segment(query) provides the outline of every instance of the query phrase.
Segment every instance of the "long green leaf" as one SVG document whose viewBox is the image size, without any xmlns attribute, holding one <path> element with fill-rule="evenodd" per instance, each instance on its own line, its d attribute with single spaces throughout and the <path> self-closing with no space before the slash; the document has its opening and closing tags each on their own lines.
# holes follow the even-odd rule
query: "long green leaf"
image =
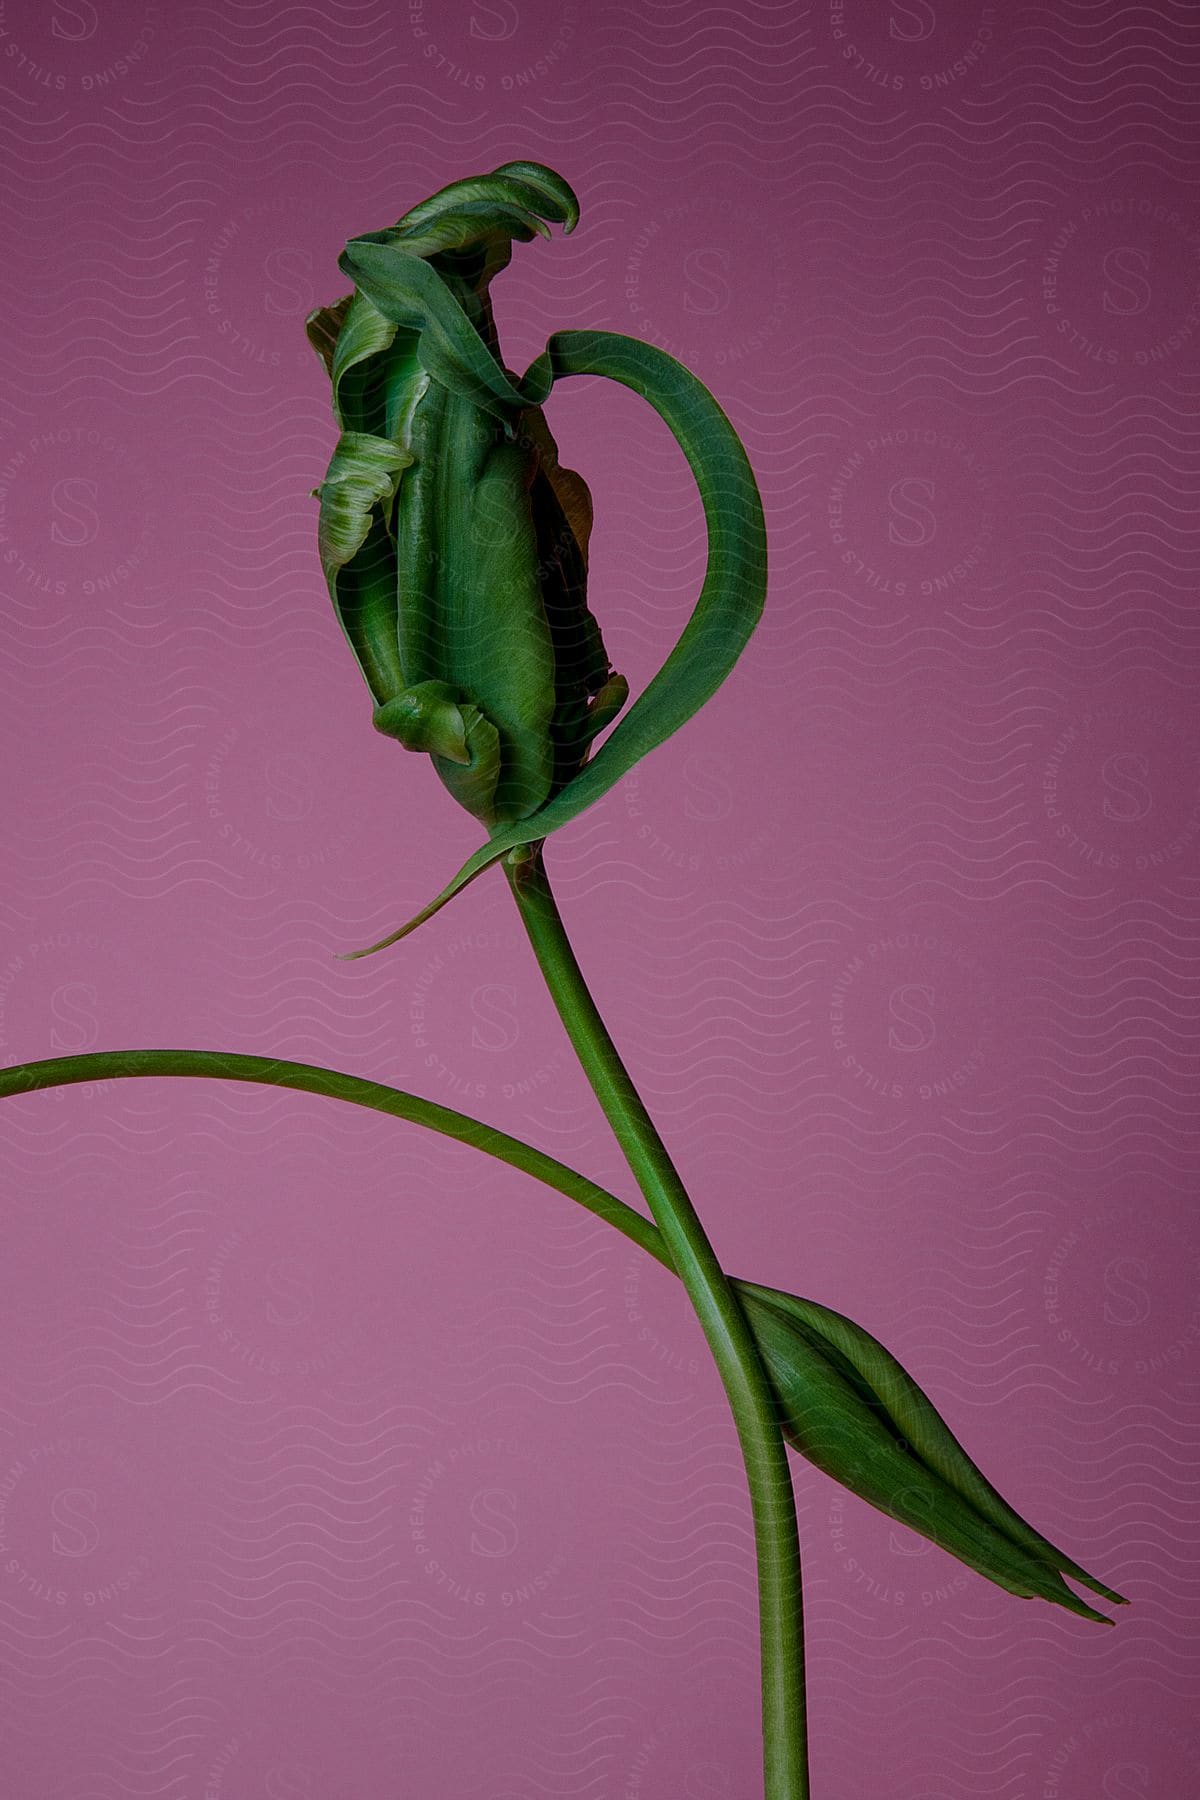
<svg viewBox="0 0 1200 1800">
<path fill-rule="evenodd" d="M 751 466 L 735 430 L 707 388 L 680 363 L 654 346 L 604 331 L 555 333 L 533 369 L 548 371 L 552 379 L 573 375 L 599 375 L 633 389 L 651 404 L 673 432 L 691 467 L 701 497 L 708 536 L 708 559 L 703 585 L 690 619 L 660 670 L 580 772 L 535 814 L 497 830 L 432 901 L 398 930 L 347 959 L 370 955 L 402 939 L 499 858 L 545 838 L 611 789 L 640 759 L 685 724 L 726 679 L 761 616 L 766 594 L 767 546 L 761 501 Z"/>
</svg>

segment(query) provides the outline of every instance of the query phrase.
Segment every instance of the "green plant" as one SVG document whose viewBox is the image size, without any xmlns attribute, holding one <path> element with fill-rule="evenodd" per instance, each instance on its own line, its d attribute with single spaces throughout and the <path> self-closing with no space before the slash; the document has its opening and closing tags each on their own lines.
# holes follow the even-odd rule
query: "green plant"
<svg viewBox="0 0 1200 1800">
<path fill-rule="evenodd" d="M 288 1087 L 372 1108 L 458 1139 L 530 1173 L 610 1223 L 682 1279 L 727 1392 L 746 1468 L 755 1529 L 761 1628 L 765 1800 L 805 1800 L 809 1792 L 799 1542 L 786 1443 L 867 1502 L 925 1535 L 1000 1587 L 1112 1624 L 1063 1582 L 1064 1573 L 1115 1604 L 1123 1598 L 1071 1561 L 1016 1514 L 976 1468 L 913 1379 L 875 1338 L 843 1315 L 785 1291 L 727 1277 L 608 1033 L 572 950 L 546 874 L 543 843 L 690 718 L 728 675 L 761 615 L 766 589 L 766 535 L 756 481 L 733 427 L 704 385 L 664 352 L 613 333 L 560 331 L 520 380 L 502 365 L 488 285 L 510 260 L 512 244 L 578 221 L 576 197 L 559 175 L 524 161 L 443 188 L 388 229 L 351 240 L 339 262 L 355 291 L 311 316 L 307 330 L 329 373 L 340 435 L 319 496 L 319 550 L 335 611 L 368 686 L 375 727 L 408 749 L 428 753 L 448 791 L 487 828 L 487 839 L 425 908 L 363 956 L 399 941 L 492 864 L 500 863 L 560 1018 L 652 1214 L 653 1223 L 584 1176 L 503 1132 L 426 1099 L 329 1069 L 260 1057 L 191 1050 L 118 1051 L 63 1057 L 0 1071 L 0 1096 L 110 1077 L 207 1077 Z M 605 375 L 643 395 L 676 435 L 698 483 L 708 534 L 707 574 L 690 620 L 663 666 L 626 712 L 627 684 L 613 671 L 585 593 L 592 502 L 582 477 L 562 468 L 542 407 L 558 378 Z"/>
</svg>

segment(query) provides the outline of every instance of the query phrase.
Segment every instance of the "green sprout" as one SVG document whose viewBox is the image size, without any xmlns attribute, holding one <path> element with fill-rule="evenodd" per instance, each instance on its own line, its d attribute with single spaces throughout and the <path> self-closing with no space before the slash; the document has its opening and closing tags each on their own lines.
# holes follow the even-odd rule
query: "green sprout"
<svg viewBox="0 0 1200 1800">
<path fill-rule="evenodd" d="M 421 912 L 359 957 L 396 943 L 492 865 L 499 862 L 564 1027 L 654 1221 L 532 1145 L 430 1100 L 332 1069 L 263 1057 L 202 1050 L 104 1051 L 0 1070 L 0 1096 L 111 1078 L 201 1077 L 287 1087 L 373 1109 L 469 1144 L 549 1185 L 620 1231 L 682 1280 L 725 1386 L 746 1469 L 755 1533 L 760 1612 L 764 1800 L 809 1800 L 800 1554 L 787 1446 L 884 1514 L 903 1522 L 1012 1595 L 1042 1598 L 1092 1620 L 1113 1624 L 1066 1585 L 1064 1574 L 1115 1605 L 1126 1603 L 1018 1516 L 980 1472 L 910 1374 L 867 1330 L 817 1302 L 726 1274 L 606 1028 L 568 940 L 546 873 L 543 844 L 695 714 L 731 671 L 764 609 L 767 540 L 758 486 L 736 431 L 705 386 L 665 352 L 617 333 L 559 331 L 521 379 L 504 367 L 488 289 L 519 243 L 575 228 L 580 209 L 563 177 L 535 162 L 514 162 L 443 188 L 387 229 L 351 239 L 338 263 L 354 291 L 310 315 L 306 330 L 329 375 L 339 436 L 318 497 L 318 551 L 336 615 L 369 690 L 375 727 L 407 749 L 428 754 L 446 790 L 486 828 L 486 840 Z M 631 706 L 586 600 L 592 504 L 584 479 L 561 466 L 543 408 L 556 381 L 571 374 L 609 377 L 645 397 L 675 435 L 699 487 L 708 538 L 707 573 L 690 619 L 663 665 Z"/>
</svg>

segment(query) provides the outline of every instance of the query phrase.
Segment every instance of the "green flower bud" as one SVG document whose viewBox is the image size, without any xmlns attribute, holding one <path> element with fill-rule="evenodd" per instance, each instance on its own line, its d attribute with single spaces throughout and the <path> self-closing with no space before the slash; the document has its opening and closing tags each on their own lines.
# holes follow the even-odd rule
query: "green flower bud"
<svg viewBox="0 0 1200 1800">
<path fill-rule="evenodd" d="M 403 938 L 501 857 L 519 858 L 610 790 L 640 759 L 684 725 L 727 678 L 762 613 L 767 583 L 767 544 L 761 499 L 746 453 L 729 419 L 699 379 L 659 348 L 612 332 L 557 330 L 523 378 L 504 368 L 488 288 L 510 259 L 512 243 L 550 234 L 548 220 L 573 230 L 579 209 L 568 183 L 543 165 L 513 161 L 487 175 L 453 183 L 407 213 L 395 227 L 351 239 L 338 263 L 356 291 L 307 320 L 308 336 L 328 369 L 341 436 L 322 486 L 318 545 L 334 608 L 373 697 L 375 726 L 407 748 L 426 752 L 454 796 L 487 826 L 488 838 L 420 912 L 358 956 L 371 954 Z M 592 500 L 581 476 L 562 467 L 542 407 L 556 381 L 580 374 L 615 381 L 644 398 L 673 434 L 696 480 L 709 544 L 704 582 L 682 634 L 643 691 L 626 709 L 627 683 L 612 667 L 585 595 Z M 594 739 L 616 719 L 603 745 Z"/>
<path fill-rule="evenodd" d="M 613 672 L 585 595 L 591 498 L 582 477 L 562 467 L 539 402 L 550 387 L 546 369 L 520 382 L 503 367 L 489 295 L 490 280 L 510 261 L 512 242 L 549 234 L 546 218 L 572 230 L 579 214 L 575 196 L 561 177 L 535 163 L 510 163 L 483 177 L 454 182 L 410 211 L 392 228 L 351 240 L 339 264 L 356 282 L 356 293 L 310 316 L 307 333 L 329 371 L 341 437 L 320 488 L 319 549 L 334 608 L 374 700 L 374 725 L 408 749 L 427 752 L 448 791 L 490 829 L 529 817 L 565 786 L 585 762 L 592 740 L 623 706 L 628 686 Z"/>
</svg>

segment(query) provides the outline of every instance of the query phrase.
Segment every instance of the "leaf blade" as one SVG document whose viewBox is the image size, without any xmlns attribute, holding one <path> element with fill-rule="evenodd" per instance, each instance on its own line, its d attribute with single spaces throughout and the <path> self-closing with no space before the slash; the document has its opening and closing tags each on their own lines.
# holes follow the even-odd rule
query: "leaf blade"
<svg viewBox="0 0 1200 1800">
<path fill-rule="evenodd" d="M 909 1526 L 1006 1590 L 1027 1597 L 1039 1596 L 1089 1619 L 1114 1623 L 1075 1595 L 1060 1578 L 1063 1571 L 1117 1605 L 1127 1600 L 1079 1567 L 1017 1514 L 979 1471 L 912 1377 L 880 1342 L 846 1316 L 784 1291 L 740 1281 L 734 1283 L 772 1375 L 788 1440 L 805 1457 L 877 1509 Z"/>
</svg>

